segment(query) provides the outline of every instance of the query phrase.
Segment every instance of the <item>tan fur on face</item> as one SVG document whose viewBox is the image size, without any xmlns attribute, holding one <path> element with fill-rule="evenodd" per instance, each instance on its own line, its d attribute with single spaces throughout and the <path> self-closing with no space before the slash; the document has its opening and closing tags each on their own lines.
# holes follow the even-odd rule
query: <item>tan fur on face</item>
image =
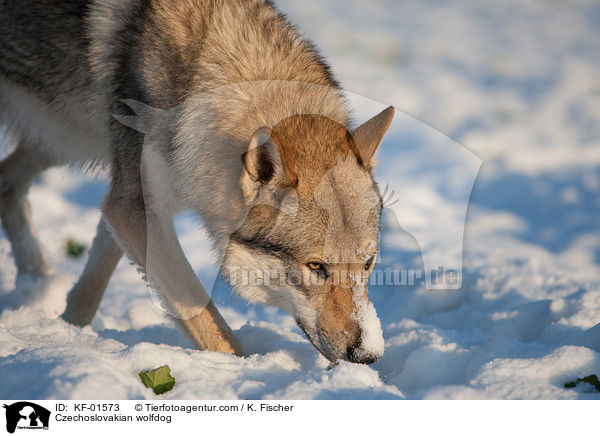
<svg viewBox="0 0 600 436">
<path fill-rule="evenodd" d="M 352 289 L 342 286 L 336 285 L 327 293 L 323 300 L 319 317 L 318 324 L 323 336 L 325 336 L 330 344 L 341 344 L 356 345 L 360 337 L 361 331 L 357 323 L 352 316 L 356 309 L 353 299 L 353 294 Z M 343 354 L 346 350 L 334 350 Z"/>
</svg>

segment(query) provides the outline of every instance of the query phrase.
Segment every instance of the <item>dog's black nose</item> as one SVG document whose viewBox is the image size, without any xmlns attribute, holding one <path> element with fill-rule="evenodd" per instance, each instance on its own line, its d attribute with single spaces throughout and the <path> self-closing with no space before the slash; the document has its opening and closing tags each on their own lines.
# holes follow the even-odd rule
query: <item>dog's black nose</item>
<svg viewBox="0 0 600 436">
<path fill-rule="evenodd" d="M 365 350 L 358 346 L 349 346 L 346 353 L 346 360 L 355 363 L 367 364 L 371 364 L 379 360 L 381 356 Z"/>
</svg>

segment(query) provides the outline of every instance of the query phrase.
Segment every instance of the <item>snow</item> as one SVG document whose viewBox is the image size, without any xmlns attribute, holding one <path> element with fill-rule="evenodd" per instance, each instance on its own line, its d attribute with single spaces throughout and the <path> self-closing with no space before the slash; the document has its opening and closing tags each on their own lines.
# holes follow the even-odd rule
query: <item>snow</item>
<svg viewBox="0 0 600 436">
<path fill-rule="evenodd" d="M 119 264 L 92 325 L 81 329 L 55 319 L 64 307 L 66 294 L 83 268 L 85 258 L 66 258 L 64 244 L 68 238 L 90 245 L 99 217 L 97 207 L 106 189 L 103 173 L 92 175 L 56 168 L 43 175 L 30 191 L 33 218 L 56 275 L 46 283 L 18 280 L 6 236 L 0 232 L 0 397 L 41 399 L 156 398 L 137 378 L 137 372 L 168 364 L 177 383 L 163 398 L 420 399 L 599 399 L 585 388 L 565 389 L 563 383 L 600 372 L 600 62 L 600 5 L 592 0 L 483 3 L 463 0 L 445 2 L 279 1 L 279 5 L 322 50 L 347 90 L 383 102 L 356 109 L 359 120 L 392 103 L 398 112 L 379 154 L 378 182 L 397 189 L 384 213 L 378 268 L 420 269 L 429 261 L 453 264 L 462 254 L 462 286 L 456 290 L 427 290 L 420 282 L 369 286 L 369 294 L 384 332 L 385 355 L 371 367 L 343 362 L 331 369 L 289 317 L 277 309 L 248 304 L 232 294 L 221 279 L 211 293 L 248 354 L 243 358 L 197 350 L 162 311 L 132 265 L 125 259 Z M 196 221 L 186 214 L 177 221 L 182 243 L 199 276 L 210 275 L 212 258 Z"/>
<path fill-rule="evenodd" d="M 361 337 L 360 339 L 361 349 L 368 354 L 379 356 L 383 355 L 385 347 L 385 343 L 380 320 L 377 315 L 376 310 L 372 302 L 368 301 L 364 298 L 364 292 L 358 296 L 355 290 L 354 299 L 356 306 L 356 313 L 353 314 L 353 318 L 356 319 L 361 329 Z"/>
</svg>

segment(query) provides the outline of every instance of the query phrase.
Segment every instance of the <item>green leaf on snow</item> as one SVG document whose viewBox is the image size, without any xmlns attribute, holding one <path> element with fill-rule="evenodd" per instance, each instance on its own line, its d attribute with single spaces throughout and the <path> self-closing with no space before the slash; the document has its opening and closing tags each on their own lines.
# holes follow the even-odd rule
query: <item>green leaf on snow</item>
<svg viewBox="0 0 600 436">
<path fill-rule="evenodd" d="M 67 256 L 76 258 L 82 256 L 86 249 L 86 246 L 77 242 L 72 239 L 68 239 L 66 243 L 66 252 Z"/>
<path fill-rule="evenodd" d="M 175 380 L 170 373 L 170 369 L 167 364 L 156 369 L 147 371 L 140 372 L 139 376 L 143 384 L 147 387 L 152 389 L 158 395 L 162 394 L 171 390 L 175 384 Z"/>
</svg>

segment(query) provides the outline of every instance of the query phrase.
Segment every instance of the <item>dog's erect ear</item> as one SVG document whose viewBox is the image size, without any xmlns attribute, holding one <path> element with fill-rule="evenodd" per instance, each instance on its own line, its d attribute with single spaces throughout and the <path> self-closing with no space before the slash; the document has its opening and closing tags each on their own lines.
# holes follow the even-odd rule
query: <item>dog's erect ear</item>
<svg viewBox="0 0 600 436">
<path fill-rule="evenodd" d="M 390 106 L 354 130 L 352 136 L 357 148 L 364 166 L 369 170 L 371 169 L 371 162 L 376 151 L 389 127 L 394 116 L 394 108 Z"/>
<path fill-rule="evenodd" d="M 267 127 L 260 127 L 253 135 L 250 140 L 248 151 L 242 155 L 242 161 L 245 171 L 253 181 L 263 184 L 268 184 L 274 180 L 279 168 L 284 166 L 277 146 L 273 139 L 271 130 Z"/>
<path fill-rule="evenodd" d="M 242 161 L 244 168 L 244 173 L 242 177 L 242 188 L 247 199 L 250 201 L 257 197 L 260 186 L 277 187 L 286 187 L 295 186 L 297 179 L 293 172 L 293 162 L 285 154 L 283 149 L 277 139 L 268 127 L 261 127 L 255 131 L 250 140 L 248 151 L 242 155 Z"/>
</svg>

